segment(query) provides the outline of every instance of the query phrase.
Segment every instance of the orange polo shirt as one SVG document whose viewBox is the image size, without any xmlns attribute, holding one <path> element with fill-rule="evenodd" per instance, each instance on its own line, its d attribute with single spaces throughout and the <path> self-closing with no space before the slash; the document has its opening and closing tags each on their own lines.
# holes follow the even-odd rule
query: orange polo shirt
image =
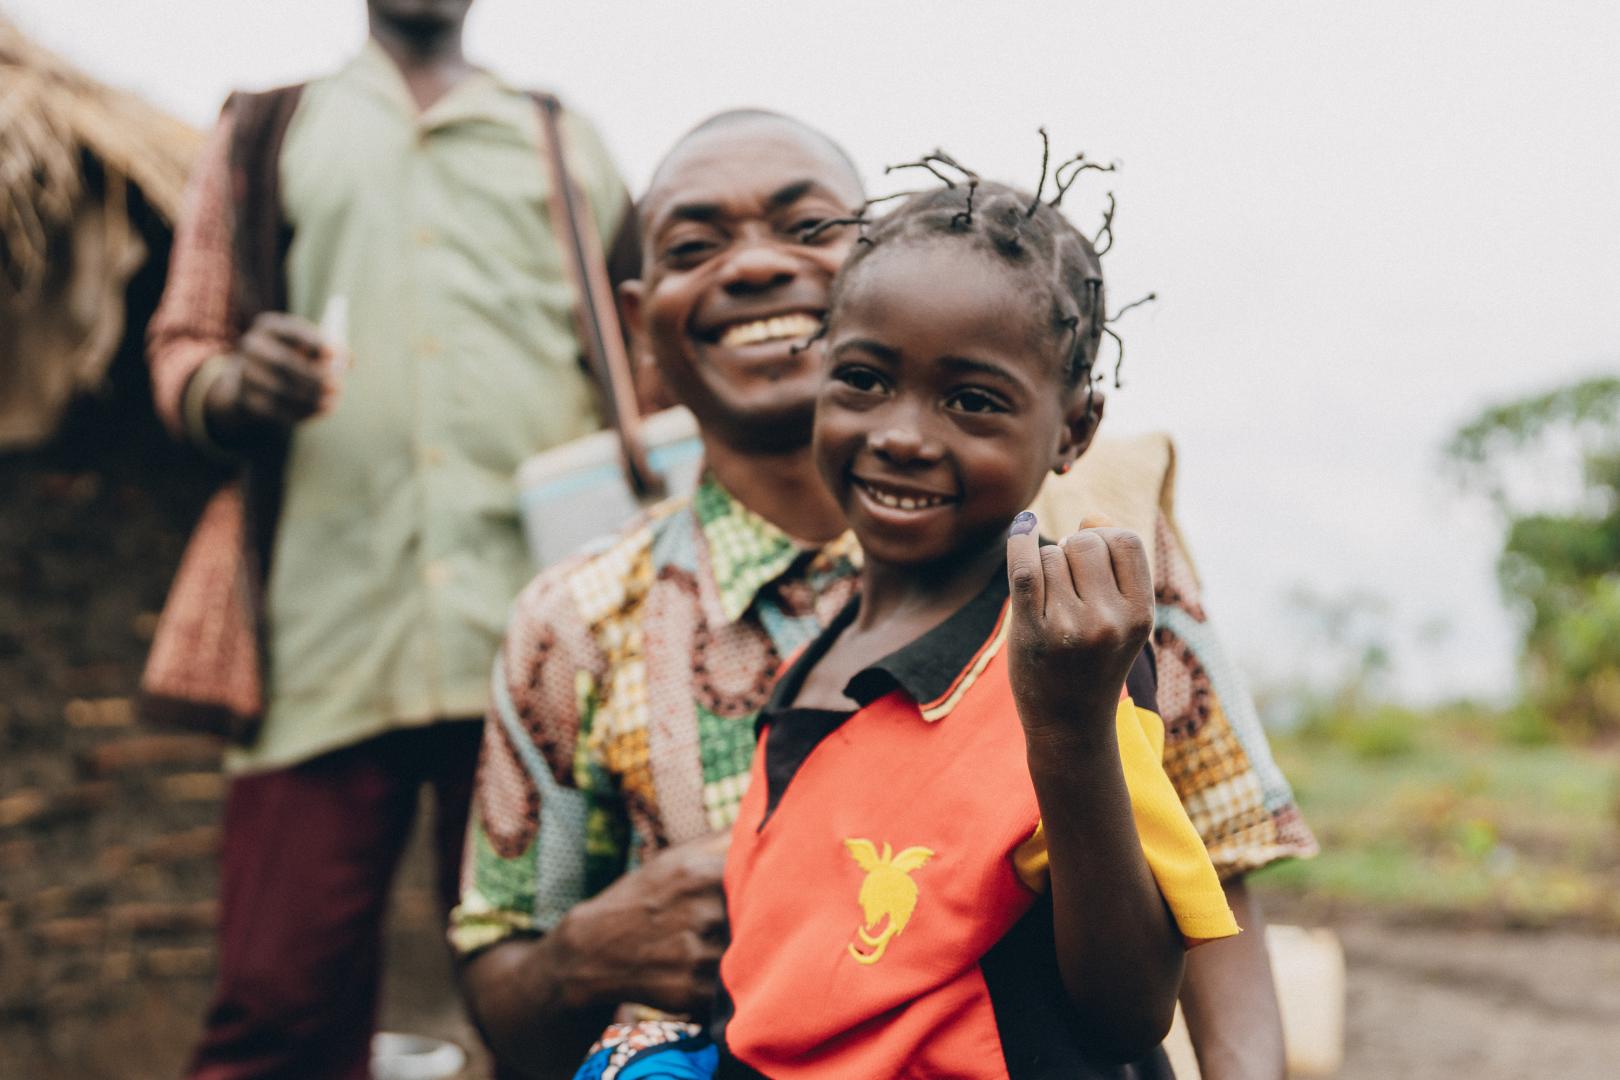
<svg viewBox="0 0 1620 1080">
<path fill-rule="evenodd" d="M 1086 1018 L 1075 1013 L 1059 976 L 1046 881 L 1046 850 L 1023 734 L 1006 672 L 1007 590 L 1004 572 L 940 627 L 855 676 L 846 692 L 861 707 L 852 714 L 789 708 L 806 675 L 855 615 L 857 600 L 787 670 L 760 719 L 761 740 L 733 836 L 725 880 L 732 939 L 720 965 L 723 988 L 715 1029 L 721 1048 L 720 1076 L 824 1077 L 1170 1077 L 1162 1052 L 1120 1069 L 1094 1066 L 1078 1049 Z M 1132 671 L 1116 717 L 1121 759 L 1145 856 L 1180 929 L 1191 940 L 1237 933 L 1214 869 L 1161 764 L 1163 730 L 1154 708 L 1152 664 L 1145 653 Z"/>
</svg>

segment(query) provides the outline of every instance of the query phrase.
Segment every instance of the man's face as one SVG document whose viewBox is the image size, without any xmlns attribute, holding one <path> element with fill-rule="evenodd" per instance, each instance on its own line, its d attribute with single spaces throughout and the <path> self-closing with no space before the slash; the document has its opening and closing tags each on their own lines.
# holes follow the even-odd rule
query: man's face
<svg viewBox="0 0 1620 1080">
<path fill-rule="evenodd" d="M 425 32 L 438 33 L 458 26 L 464 21 L 473 0 L 367 0 L 368 8 L 374 16 L 403 29 L 419 33 Z"/>
<path fill-rule="evenodd" d="M 642 207 L 644 234 L 642 281 L 625 283 L 622 296 L 639 359 L 652 360 L 667 391 L 692 410 L 706 432 L 737 449 L 767 453 L 808 446 L 823 353 L 805 344 L 819 330 L 832 280 L 857 235 L 852 225 L 807 235 L 818 223 L 850 215 L 863 199 L 858 181 L 840 155 L 813 134 L 783 120 L 745 119 L 691 136 L 663 165 Z"/>
</svg>

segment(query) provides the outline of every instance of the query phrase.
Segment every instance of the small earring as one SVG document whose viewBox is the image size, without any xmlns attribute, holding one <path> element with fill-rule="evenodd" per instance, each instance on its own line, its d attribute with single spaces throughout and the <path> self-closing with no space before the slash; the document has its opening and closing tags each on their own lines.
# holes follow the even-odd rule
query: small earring
<svg viewBox="0 0 1620 1080">
<path fill-rule="evenodd" d="M 1070 472 L 1072 466 L 1072 462 L 1064 462 L 1054 468 L 1054 473 L 1058 475 L 1065 475 Z"/>
</svg>

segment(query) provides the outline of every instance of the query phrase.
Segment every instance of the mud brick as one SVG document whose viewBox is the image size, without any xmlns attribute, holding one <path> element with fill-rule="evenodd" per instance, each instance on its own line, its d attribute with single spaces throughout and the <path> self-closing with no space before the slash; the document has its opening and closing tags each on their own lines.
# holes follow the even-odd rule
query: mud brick
<svg viewBox="0 0 1620 1080">
<path fill-rule="evenodd" d="M 108 877 L 116 877 L 129 868 L 135 859 L 135 852 L 125 844 L 106 846 L 95 855 L 95 866 L 98 871 Z"/>
<path fill-rule="evenodd" d="M 185 978 L 209 975 L 214 970 L 214 952 L 211 947 L 197 946 L 152 948 L 145 952 L 143 966 L 145 971 L 154 976 L 164 978 Z"/>
<path fill-rule="evenodd" d="M 224 774 L 216 772 L 191 772 L 175 774 L 163 777 L 159 783 L 159 789 L 164 799 L 175 802 L 217 802 L 223 799 L 228 783 Z"/>
<path fill-rule="evenodd" d="M 103 776 L 138 769 L 181 765 L 194 766 L 215 763 L 220 756 L 221 742 L 209 736 L 152 734 L 133 737 L 92 747 L 83 752 L 83 763 L 92 774 Z"/>
<path fill-rule="evenodd" d="M 142 864 L 136 861 L 120 876 L 120 886 L 130 895 L 162 896 L 172 894 L 171 875 L 158 866 Z"/>
<path fill-rule="evenodd" d="M 60 818 L 86 815 L 107 805 L 114 794 L 113 786 L 107 781 L 85 781 L 55 792 L 27 789 L 0 800 L 0 827 L 36 824 Z"/>
<path fill-rule="evenodd" d="M 192 829 L 159 837 L 146 843 L 141 850 L 141 860 L 149 863 L 166 864 L 211 857 L 218 853 L 220 842 L 220 829 L 216 826 L 202 826 Z"/>
<path fill-rule="evenodd" d="M 14 871 L 26 868 L 34 862 L 37 850 L 32 840 L 18 839 L 0 843 L 0 870 Z"/>
<path fill-rule="evenodd" d="M 127 982 L 133 978 L 135 971 L 135 954 L 127 950 L 110 951 L 102 958 L 101 973 L 101 981 L 105 985 Z"/>
<path fill-rule="evenodd" d="M 63 817 L 87 814 L 102 809 L 111 801 L 115 793 L 114 785 L 107 781 L 82 781 L 55 795 L 52 800 L 51 813 L 53 817 Z"/>
<path fill-rule="evenodd" d="M 53 948 L 89 948 L 99 945 L 103 940 L 105 928 L 103 920 L 95 917 L 64 917 L 47 920 L 34 926 L 32 931 L 37 940 Z"/>
<path fill-rule="evenodd" d="M 14 918 L 16 906 L 14 902 L 6 900 L 0 900 L 0 932 L 10 929 Z"/>
<path fill-rule="evenodd" d="M 57 1013 L 87 1009 L 99 1003 L 102 997 L 102 990 L 96 981 L 86 981 L 73 982 L 55 982 L 45 987 L 42 997 L 46 1009 L 51 1013 Z"/>
<path fill-rule="evenodd" d="M 131 683 L 131 673 L 127 664 L 114 661 L 76 665 L 66 669 L 67 683 L 83 694 L 100 696 L 117 694 L 121 691 L 127 692 Z"/>
<path fill-rule="evenodd" d="M 55 885 L 38 890 L 33 896 L 29 904 L 31 914 L 37 919 L 50 919 L 68 914 L 74 907 L 75 890 L 69 886 Z"/>
<path fill-rule="evenodd" d="M 25 1003 L 34 996 L 36 968 L 27 937 L 23 932 L 0 931 L 0 1006 Z"/>
<path fill-rule="evenodd" d="M 44 816 L 48 813 L 51 801 L 47 793 L 38 789 L 31 788 L 0 798 L 0 828 L 8 828 L 29 823 Z"/>
<path fill-rule="evenodd" d="M 143 933 L 211 930 L 217 922 L 217 905 L 211 900 L 192 902 L 134 902 L 117 905 L 108 912 L 109 922 L 116 930 Z"/>
<path fill-rule="evenodd" d="M 127 728 L 134 724 L 134 712 L 131 700 L 126 697 L 96 699 L 75 699 L 68 702 L 64 709 L 64 717 L 70 727 L 85 729 Z"/>
</svg>

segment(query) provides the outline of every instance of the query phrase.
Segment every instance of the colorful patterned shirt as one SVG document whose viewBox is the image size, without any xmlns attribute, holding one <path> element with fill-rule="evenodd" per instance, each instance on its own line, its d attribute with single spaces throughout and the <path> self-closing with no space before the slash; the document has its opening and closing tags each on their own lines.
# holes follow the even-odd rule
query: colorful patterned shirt
<svg viewBox="0 0 1620 1080">
<path fill-rule="evenodd" d="M 730 826 L 737 814 L 755 744 L 754 722 L 784 658 L 820 633 L 852 594 L 859 550 L 847 534 L 819 551 L 806 550 L 708 479 L 693 497 L 666 501 L 611 541 L 541 574 L 519 597 L 497 665 L 463 875 L 462 901 L 452 917 L 451 941 L 463 954 L 481 950 L 513 934 L 544 933 L 568 910 L 659 848 Z M 1156 532 L 1158 702 L 1165 727 L 1164 766 L 1222 878 L 1317 849 L 1275 764 L 1248 692 L 1219 647 L 1201 607 L 1196 578 L 1169 519 L 1161 515 Z"/>
<path fill-rule="evenodd" d="M 570 907 L 598 891 L 654 850 L 730 827 L 743 794 L 755 743 L 754 721 L 784 658 L 818 635 L 854 592 L 857 548 L 847 535 L 820 549 L 805 548 L 706 478 L 692 496 L 668 500 L 604 545 L 545 571 L 519 597 L 496 666 L 459 906 L 452 918 L 451 940 L 462 952 L 483 948 L 512 933 L 548 931 Z"/>
<path fill-rule="evenodd" d="M 1220 876 L 1226 880 L 1285 858 L 1313 856 L 1319 847 L 1295 803 L 1291 787 L 1274 761 L 1254 701 L 1237 667 L 1229 660 L 1203 608 L 1198 580 L 1172 521 L 1162 512 L 1155 525 L 1155 629 L 1152 637 L 1157 671 L 1157 703 L 1166 727 L 1164 765 Z"/>
</svg>

